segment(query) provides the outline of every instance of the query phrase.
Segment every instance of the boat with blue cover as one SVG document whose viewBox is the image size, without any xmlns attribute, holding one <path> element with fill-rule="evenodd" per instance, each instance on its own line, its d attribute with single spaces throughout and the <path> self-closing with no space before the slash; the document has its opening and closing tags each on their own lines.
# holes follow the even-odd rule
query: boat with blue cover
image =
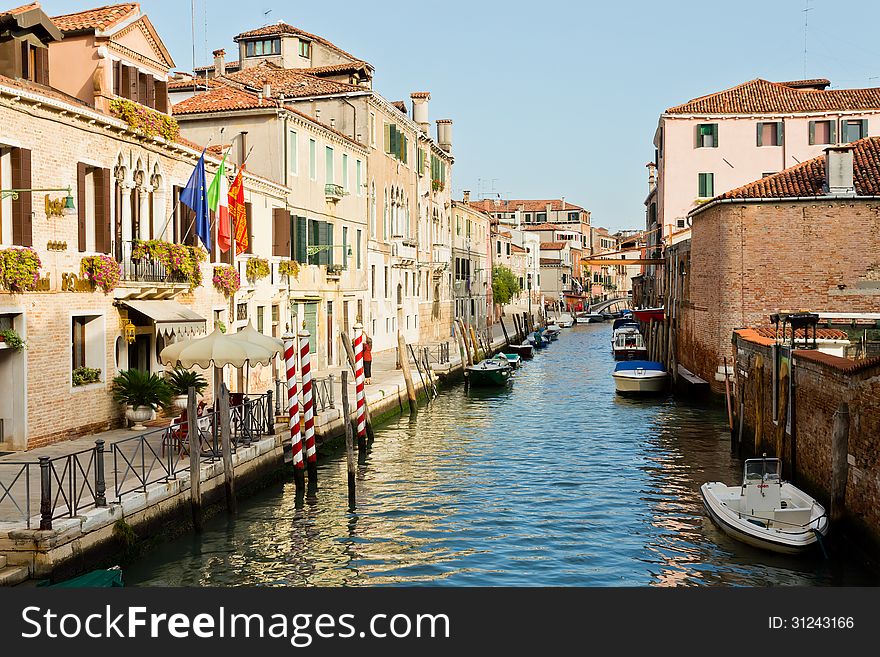
<svg viewBox="0 0 880 657">
<path fill-rule="evenodd" d="M 505 386 L 510 379 L 512 369 L 509 364 L 499 362 L 496 358 L 489 358 L 477 364 L 468 366 L 465 369 L 464 375 L 467 383 L 474 386 Z"/>
<path fill-rule="evenodd" d="M 654 361 L 638 360 L 618 361 L 612 374 L 617 392 L 622 393 L 656 393 L 661 392 L 666 388 L 668 375 L 662 363 Z"/>
</svg>

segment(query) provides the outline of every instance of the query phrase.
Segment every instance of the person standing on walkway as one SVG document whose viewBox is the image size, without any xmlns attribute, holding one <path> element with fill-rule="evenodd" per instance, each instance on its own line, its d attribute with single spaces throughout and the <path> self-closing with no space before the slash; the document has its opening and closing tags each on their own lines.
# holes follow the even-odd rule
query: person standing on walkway
<svg viewBox="0 0 880 657">
<path fill-rule="evenodd" d="M 371 337 L 367 336 L 365 338 L 363 355 L 364 363 L 364 367 L 365 385 L 371 385 L 372 355 L 372 341 Z"/>
</svg>

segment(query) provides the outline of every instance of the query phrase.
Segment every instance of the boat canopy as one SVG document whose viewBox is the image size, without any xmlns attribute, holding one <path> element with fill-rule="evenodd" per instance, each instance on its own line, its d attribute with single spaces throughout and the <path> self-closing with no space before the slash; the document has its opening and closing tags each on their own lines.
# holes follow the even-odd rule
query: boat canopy
<svg viewBox="0 0 880 657">
<path fill-rule="evenodd" d="M 627 317 L 628 318 L 621 318 L 614 320 L 612 327 L 613 330 L 616 330 L 620 328 L 628 328 L 630 327 L 638 329 L 639 328 L 639 324 L 631 318 Z"/>
<path fill-rule="evenodd" d="M 777 458 L 756 458 L 746 460 L 744 467 L 744 478 L 743 485 L 765 481 L 779 481 L 781 477 L 781 461 Z"/>
<path fill-rule="evenodd" d="M 617 363 L 614 371 L 627 371 L 643 369 L 646 370 L 666 371 L 662 363 L 654 361 L 638 360 L 633 360 L 631 361 L 622 361 Z"/>
</svg>

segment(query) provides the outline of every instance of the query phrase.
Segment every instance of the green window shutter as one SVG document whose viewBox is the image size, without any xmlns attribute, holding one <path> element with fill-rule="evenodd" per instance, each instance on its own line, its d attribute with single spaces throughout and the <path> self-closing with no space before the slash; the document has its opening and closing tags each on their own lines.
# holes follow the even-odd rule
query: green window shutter
<svg viewBox="0 0 880 657">
<path fill-rule="evenodd" d="M 759 147 L 763 146 L 763 126 L 764 126 L 763 122 L 757 122 L 757 146 Z"/>
<path fill-rule="evenodd" d="M 295 247 L 295 257 L 296 261 L 302 264 L 307 264 L 307 218 L 298 216 L 296 218 Z"/>
<path fill-rule="evenodd" d="M 829 121 L 830 129 L 830 138 L 829 140 L 831 144 L 837 144 L 837 123 L 834 119 Z"/>
<path fill-rule="evenodd" d="M 348 239 L 348 227 L 344 226 L 342 228 L 342 251 L 341 262 L 343 269 L 347 269 L 348 259 L 347 255 Z"/>
<path fill-rule="evenodd" d="M 325 238 L 325 244 L 331 246 L 323 252 L 326 253 L 325 264 L 330 265 L 334 264 L 333 233 L 333 224 L 328 222 L 324 222 Z"/>
<path fill-rule="evenodd" d="M 777 141 L 777 145 L 782 146 L 784 143 L 784 122 L 780 121 L 776 123 Z"/>
<path fill-rule="evenodd" d="M 700 148 L 702 143 L 702 130 L 703 126 L 698 124 L 696 127 L 695 136 L 695 148 Z"/>
<path fill-rule="evenodd" d="M 714 197 L 714 173 L 707 173 L 707 192 L 706 197 Z"/>
<path fill-rule="evenodd" d="M 392 128 L 391 124 L 386 123 L 384 126 L 384 147 L 386 153 L 391 153 L 391 134 Z"/>
<path fill-rule="evenodd" d="M 868 137 L 868 121 L 867 119 L 863 119 L 862 121 L 861 119 L 861 138 L 864 138 Z"/>
<path fill-rule="evenodd" d="M 718 137 L 718 124 L 712 124 L 712 128 L 713 146 L 717 148 L 719 144 Z"/>
<path fill-rule="evenodd" d="M 816 137 L 815 135 L 816 129 L 816 121 L 809 121 L 808 130 L 809 128 L 809 142 L 808 140 L 809 145 L 814 145 Z"/>
</svg>

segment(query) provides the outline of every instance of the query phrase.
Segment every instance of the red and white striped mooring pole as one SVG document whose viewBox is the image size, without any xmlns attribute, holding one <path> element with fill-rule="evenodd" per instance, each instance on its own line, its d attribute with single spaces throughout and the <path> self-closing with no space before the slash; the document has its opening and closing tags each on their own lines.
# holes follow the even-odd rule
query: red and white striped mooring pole
<svg viewBox="0 0 880 657">
<path fill-rule="evenodd" d="M 288 412 L 294 470 L 294 480 L 297 493 L 304 491 L 304 466 L 302 448 L 302 440 L 296 372 L 297 356 L 297 343 L 296 336 L 287 332 L 283 337 L 288 394 L 287 407 Z"/>
<path fill-rule="evenodd" d="M 300 346 L 300 362 L 302 377 L 303 409 L 304 427 L 305 456 L 310 488 L 317 488 L 317 462 L 315 442 L 314 419 L 314 398 L 310 360 L 310 333 L 304 328 L 299 332 Z"/>
<path fill-rule="evenodd" d="M 358 322 L 354 327 L 354 335 L 353 346 L 355 357 L 356 410 L 358 451 L 363 454 L 366 449 L 366 409 L 363 349 L 364 334 L 362 324 Z"/>
</svg>

